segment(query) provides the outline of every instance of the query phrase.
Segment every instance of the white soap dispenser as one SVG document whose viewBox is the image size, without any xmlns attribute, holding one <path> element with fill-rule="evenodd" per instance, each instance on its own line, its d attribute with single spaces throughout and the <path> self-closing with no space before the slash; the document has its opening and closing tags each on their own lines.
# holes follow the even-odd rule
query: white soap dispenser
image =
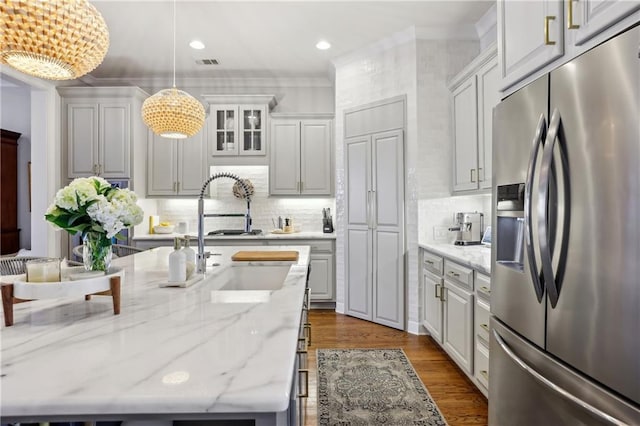
<svg viewBox="0 0 640 426">
<path fill-rule="evenodd" d="M 174 238 L 174 250 L 169 256 L 169 282 L 182 282 L 186 281 L 187 277 L 186 261 L 186 257 L 185 253 L 181 249 L 181 244 L 179 238 Z"/>
<path fill-rule="evenodd" d="M 180 250 L 186 255 L 186 262 L 187 278 L 188 280 L 195 269 L 196 254 L 194 250 L 190 247 L 190 243 L 189 236 L 185 235 L 183 239 L 184 243 L 183 248 Z"/>
</svg>

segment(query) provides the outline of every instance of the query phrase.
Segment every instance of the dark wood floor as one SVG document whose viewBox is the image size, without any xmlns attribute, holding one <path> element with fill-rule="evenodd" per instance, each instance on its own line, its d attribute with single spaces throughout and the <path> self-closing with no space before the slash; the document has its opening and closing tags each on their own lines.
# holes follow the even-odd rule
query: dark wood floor
<svg viewBox="0 0 640 426">
<path fill-rule="evenodd" d="M 450 426 L 463 425 L 486 425 L 488 405 L 486 399 L 437 344 L 426 336 L 418 336 L 344 315 L 338 314 L 331 310 L 311 310 L 309 315 L 312 326 L 312 341 L 309 350 L 309 367 L 310 371 L 309 384 L 309 397 L 306 403 L 306 426 L 313 426 L 317 425 L 316 406 L 317 401 L 316 362 L 316 349 L 327 348 L 402 348 Z"/>
</svg>

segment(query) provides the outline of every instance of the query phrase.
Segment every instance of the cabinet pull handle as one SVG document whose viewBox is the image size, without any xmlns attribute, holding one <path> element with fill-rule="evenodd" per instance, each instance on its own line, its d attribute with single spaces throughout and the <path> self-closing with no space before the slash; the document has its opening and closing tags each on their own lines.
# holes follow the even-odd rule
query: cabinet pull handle
<svg viewBox="0 0 640 426">
<path fill-rule="evenodd" d="M 573 20 L 573 1 L 575 0 L 569 0 L 568 3 L 568 17 L 567 28 L 571 30 L 572 29 L 576 29 L 580 28 L 580 25 L 574 23 Z"/>
<path fill-rule="evenodd" d="M 92 168 L 92 172 L 95 176 L 97 174 L 96 167 L 97 169 L 96 164 L 94 164 Z"/>
<path fill-rule="evenodd" d="M 488 333 L 489 331 L 489 326 L 486 324 L 480 324 L 480 327 L 487 331 Z"/>
<path fill-rule="evenodd" d="M 432 265 L 434 265 L 434 262 L 430 260 L 425 260 L 425 263 Z"/>
<path fill-rule="evenodd" d="M 489 379 L 488 371 L 486 370 L 481 370 L 480 373 L 484 378 L 484 379 L 488 381 Z"/>
<path fill-rule="evenodd" d="M 306 337 L 305 337 L 300 338 L 299 336 L 298 341 L 298 352 L 305 351 L 306 353 L 307 347 L 307 341 Z"/>
<path fill-rule="evenodd" d="M 99 174 L 102 175 L 103 173 L 103 165 L 101 164 L 99 164 Z"/>
<path fill-rule="evenodd" d="M 484 292 L 490 294 L 491 292 L 490 288 L 489 288 L 485 286 L 481 286 L 480 289 Z"/>
<path fill-rule="evenodd" d="M 475 169 L 470 169 L 470 180 L 473 184 L 474 183 L 476 182 L 474 176 Z"/>
<path fill-rule="evenodd" d="M 456 277 L 458 277 L 461 275 L 452 271 L 448 271 L 448 275 Z"/>
<path fill-rule="evenodd" d="M 544 21 L 544 39 L 545 45 L 555 45 L 556 43 L 555 41 L 551 41 L 549 37 L 549 23 L 551 20 L 555 20 L 557 18 L 554 16 L 545 16 Z"/>
<path fill-rule="evenodd" d="M 444 302 L 448 299 L 445 298 L 445 290 L 447 290 L 446 287 L 442 287 L 440 294 L 440 299 L 443 303 Z"/>
<path fill-rule="evenodd" d="M 310 346 L 311 344 L 311 324 L 309 323 L 305 323 L 304 326 L 305 331 L 305 335 L 307 339 L 307 345 Z"/>
<path fill-rule="evenodd" d="M 304 375 L 305 379 L 304 383 L 305 383 L 304 389 L 304 393 L 300 393 L 296 396 L 299 398 L 306 398 L 308 397 L 309 377 L 309 370 L 307 369 L 299 369 L 298 372 L 300 376 Z"/>
<path fill-rule="evenodd" d="M 436 284 L 435 287 L 435 298 L 437 299 L 441 298 L 440 294 L 438 293 L 438 289 L 441 287 L 440 284 Z"/>
<path fill-rule="evenodd" d="M 177 182 L 177 191 L 175 192 L 180 192 L 180 182 Z"/>
<path fill-rule="evenodd" d="M 481 179 L 481 171 L 483 170 L 482 168 L 478 168 L 478 182 L 480 182 L 484 181 L 484 178 Z"/>
</svg>

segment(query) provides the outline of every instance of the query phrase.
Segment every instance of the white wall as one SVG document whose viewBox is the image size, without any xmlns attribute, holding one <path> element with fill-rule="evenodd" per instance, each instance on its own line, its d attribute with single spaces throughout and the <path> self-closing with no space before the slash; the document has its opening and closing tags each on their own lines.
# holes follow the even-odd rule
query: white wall
<svg viewBox="0 0 640 426">
<path fill-rule="evenodd" d="M 0 128 L 21 133 L 18 143 L 17 167 L 18 171 L 18 222 L 17 226 L 20 230 L 20 249 L 31 249 L 31 213 L 29 209 L 29 187 L 28 164 L 31 160 L 31 99 L 30 88 L 25 86 L 18 87 L 2 87 L 0 99 Z"/>
<path fill-rule="evenodd" d="M 273 222 L 279 216 L 292 218 L 295 227 L 304 231 L 322 232 L 322 208 L 329 208 L 335 212 L 335 200 L 331 197 L 277 197 L 268 195 L 268 181 L 269 175 L 267 166 L 215 166 L 210 173 L 229 172 L 250 180 L 255 189 L 251 204 L 251 212 L 253 228 L 268 232 L 274 228 Z M 134 233 L 139 236 L 148 233 L 148 214 L 156 214 L 160 216 L 160 220 L 175 223 L 182 221 L 188 222 L 189 232 L 193 233 L 197 232 L 197 199 L 146 199 L 139 204 L 145 209 L 145 219 L 142 224 L 135 228 Z M 235 180 L 224 178 L 211 181 L 210 187 L 212 198 L 205 200 L 205 213 L 246 213 L 246 202 L 234 197 L 232 191 Z M 243 229 L 244 218 L 230 218 L 220 217 L 205 219 L 205 232 L 221 229 Z"/>
<path fill-rule="evenodd" d="M 453 215 L 457 212 L 472 212 L 476 211 L 484 214 L 484 224 L 485 228 L 491 224 L 491 194 L 462 196 L 425 199 L 419 201 L 419 243 L 448 242 L 452 243 L 455 238 L 455 232 L 446 231 L 453 223 L 454 219 Z"/>
</svg>

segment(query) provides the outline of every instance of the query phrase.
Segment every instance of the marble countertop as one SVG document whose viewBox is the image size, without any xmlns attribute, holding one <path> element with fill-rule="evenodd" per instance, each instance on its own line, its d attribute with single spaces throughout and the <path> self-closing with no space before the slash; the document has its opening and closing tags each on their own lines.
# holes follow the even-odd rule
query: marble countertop
<svg viewBox="0 0 640 426">
<path fill-rule="evenodd" d="M 188 288 L 158 287 L 168 276 L 168 258 L 171 248 L 161 247 L 131 256 L 115 259 L 111 264 L 124 268 L 120 315 L 113 315 L 111 296 L 93 296 L 89 302 L 82 297 L 33 301 L 14 305 L 14 326 L 2 328 L 1 363 L 1 409 L 3 421 L 12 421 L 80 416 L 87 418 L 135 418 L 149 413 L 170 418 L 175 414 L 202 416 L 209 413 L 282 412 L 289 404 L 301 311 L 309 259 L 309 246 L 267 246 L 217 247 L 210 261 L 221 265 L 209 267 L 205 279 Z M 259 267 L 260 263 L 232 262 L 229 257 L 237 250 L 260 250 L 297 250 L 300 254 L 298 262 L 292 265 L 281 289 L 271 290 L 261 303 L 221 303 L 216 301 L 220 284 L 215 278 L 239 263 Z"/>
<path fill-rule="evenodd" d="M 288 240 L 293 239 L 323 239 L 336 240 L 336 233 L 325 233 L 318 231 L 303 231 L 294 233 L 280 234 L 275 234 L 264 230 L 262 234 L 253 236 L 239 235 L 221 235 L 205 236 L 205 240 L 266 240 L 264 239 L 273 240 L 284 239 Z M 169 234 L 145 234 L 135 235 L 132 239 L 133 241 L 154 240 L 171 240 L 178 236 L 182 236 L 182 234 L 173 233 Z M 197 239 L 197 233 L 191 232 L 187 234 L 193 239 Z"/>
<path fill-rule="evenodd" d="M 420 242 L 419 246 L 430 251 L 490 275 L 491 273 L 491 248 L 483 245 L 457 246 L 450 243 L 428 243 Z"/>
</svg>

